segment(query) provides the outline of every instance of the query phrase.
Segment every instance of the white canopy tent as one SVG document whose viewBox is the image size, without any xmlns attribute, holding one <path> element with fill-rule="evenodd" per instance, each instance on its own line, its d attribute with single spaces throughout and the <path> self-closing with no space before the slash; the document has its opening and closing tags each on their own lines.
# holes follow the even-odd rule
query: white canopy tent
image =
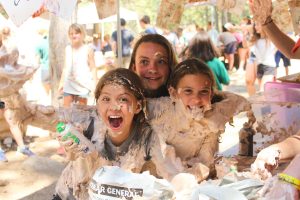
<svg viewBox="0 0 300 200">
<path fill-rule="evenodd" d="M 76 18 L 77 23 L 82 24 L 91 24 L 100 23 L 101 25 L 101 36 L 103 41 L 104 33 L 104 23 L 117 22 L 117 37 L 119 42 L 118 43 L 118 55 L 119 55 L 122 55 L 121 50 L 122 42 L 121 38 L 120 19 L 121 18 L 125 19 L 127 21 L 136 21 L 138 25 L 139 19 L 138 15 L 136 12 L 128 10 L 129 9 L 121 8 L 119 6 L 119 0 L 117 0 L 117 14 L 111 16 L 103 19 L 99 19 L 96 7 L 94 3 L 90 2 L 85 2 L 84 4 L 80 4 L 78 5 L 77 16 L 77 20 Z M 119 56 L 118 59 L 119 67 L 121 63 L 121 57 Z"/>
</svg>

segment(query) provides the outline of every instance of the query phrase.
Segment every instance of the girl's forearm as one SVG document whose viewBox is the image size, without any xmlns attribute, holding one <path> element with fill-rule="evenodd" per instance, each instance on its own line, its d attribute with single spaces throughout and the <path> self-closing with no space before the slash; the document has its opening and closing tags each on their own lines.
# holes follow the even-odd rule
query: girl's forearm
<svg viewBox="0 0 300 200">
<path fill-rule="evenodd" d="M 285 140 L 277 144 L 271 145 L 281 151 L 280 155 L 280 159 L 285 159 L 292 158 L 298 154 L 300 153 L 300 140 L 295 138 L 296 137 L 290 137 Z"/>
</svg>

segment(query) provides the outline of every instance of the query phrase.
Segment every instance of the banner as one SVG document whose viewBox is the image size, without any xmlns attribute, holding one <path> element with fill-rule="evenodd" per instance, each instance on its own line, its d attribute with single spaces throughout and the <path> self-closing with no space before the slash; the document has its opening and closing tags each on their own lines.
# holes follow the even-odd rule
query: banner
<svg viewBox="0 0 300 200">
<path fill-rule="evenodd" d="M 16 26 L 19 26 L 26 20 L 36 11 L 42 6 L 43 2 L 43 0 L 0 0 L 0 2 L 5 10 L 9 17 L 13 22 Z"/>
<path fill-rule="evenodd" d="M 160 6 L 160 7 L 157 18 L 156 25 L 157 26 L 164 29 L 173 30 L 180 24 L 181 19 L 184 9 L 185 0 L 162 0 Z"/>
<path fill-rule="evenodd" d="M 77 3 L 77 0 L 44 0 L 44 5 L 47 10 L 57 16 L 62 18 L 66 20 L 71 20 L 73 13 Z"/>
<path fill-rule="evenodd" d="M 106 18 L 110 16 L 115 15 L 117 13 L 117 9 L 116 0 L 94 0 L 97 10 L 99 18 L 100 19 Z"/>
</svg>

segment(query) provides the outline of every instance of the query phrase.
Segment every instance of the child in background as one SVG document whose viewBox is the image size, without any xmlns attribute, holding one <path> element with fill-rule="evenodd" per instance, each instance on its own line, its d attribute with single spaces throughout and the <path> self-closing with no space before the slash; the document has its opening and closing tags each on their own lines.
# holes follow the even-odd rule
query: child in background
<svg viewBox="0 0 300 200">
<path fill-rule="evenodd" d="M 256 24 L 255 26 L 255 30 L 258 34 L 259 37 L 250 50 L 255 56 L 255 62 L 257 65 L 257 75 L 258 83 L 260 91 L 263 91 L 264 84 L 267 82 L 273 81 L 275 76 L 276 67 L 274 58 L 276 52 L 276 48 L 270 39 L 269 40 L 266 34 L 263 30 L 261 26 Z"/>
<path fill-rule="evenodd" d="M 228 71 L 232 71 L 234 67 L 234 55 L 237 49 L 237 40 L 235 36 L 231 33 L 230 29 L 231 29 L 233 25 L 230 23 L 226 23 L 226 24 L 222 26 L 222 33 L 219 34 L 218 42 L 223 44 L 224 48 L 224 52 L 225 58 L 228 62 Z"/>
<path fill-rule="evenodd" d="M 93 134 L 92 141 L 96 146 L 98 151 L 87 155 L 83 157 L 78 157 L 67 166 L 62 175 L 57 185 L 57 194 L 54 199 L 66 198 L 74 195 L 79 199 L 88 199 L 87 194 L 87 185 L 93 175 L 95 170 L 103 166 L 118 166 L 126 170 L 137 173 L 147 170 L 146 165 L 154 166 L 155 171 L 151 171 L 153 175 L 157 175 L 168 180 L 176 174 L 182 169 L 181 165 L 177 163 L 173 165 L 175 158 L 167 157 L 163 157 L 161 148 L 165 148 L 161 144 L 157 135 L 153 132 L 151 127 L 147 121 L 145 115 L 145 98 L 143 92 L 143 86 L 138 76 L 133 72 L 127 69 L 119 68 L 108 72 L 99 80 L 95 92 L 95 97 L 97 104 L 97 108 L 96 121 L 103 120 L 102 128 L 100 132 Z M 72 147 L 73 146 L 69 140 L 63 144 L 68 149 L 77 149 Z"/>
<path fill-rule="evenodd" d="M 76 102 L 82 105 L 86 105 L 90 93 L 94 87 L 93 78 L 95 82 L 97 80 L 96 75 L 95 66 L 94 53 L 93 49 L 84 43 L 85 34 L 84 30 L 82 26 L 78 24 L 72 24 L 69 28 L 68 32 L 71 43 L 71 45 L 68 45 L 65 50 L 65 64 L 61 78 L 59 89 L 61 91 L 63 91 L 64 97 L 64 107 L 70 107 L 71 103 Z"/>
<path fill-rule="evenodd" d="M 227 71 L 223 63 L 218 59 L 219 55 L 219 54 L 216 47 L 215 46 L 212 42 L 207 32 L 202 31 L 198 33 L 193 37 L 188 46 L 187 52 L 187 56 L 192 58 L 192 57 L 200 59 L 204 61 L 209 67 L 212 71 L 214 75 L 216 83 L 217 89 L 221 91 L 222 89 L 222 84 L 228 85 L 230 82 L 229 76 Z"/>
</svg>

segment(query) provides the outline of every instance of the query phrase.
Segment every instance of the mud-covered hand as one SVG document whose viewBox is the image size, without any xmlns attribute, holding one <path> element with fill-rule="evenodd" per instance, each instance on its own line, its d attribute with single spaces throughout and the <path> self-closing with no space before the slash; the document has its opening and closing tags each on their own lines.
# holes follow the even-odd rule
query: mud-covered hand
<svg viewBox="0 0 300 200">
<path fill-rule="evenodd" d="M 74 160 L 80 157 L 83 158 L 85 157 L 90 150 L 86 144 L 82 141 L 80 141 L 79 145 L 74 138 L 74 137 L 63 135 L 60 133 L 57 134 L 57 139 L 59 142 L 61 146 L 63 146 L 66 152 L 67 158 L 69 160 Z M 82 127 L 78 124 L 74 124 L 74 126 L 78 131 L 78 132 L 82 133 L 83 131 Z M 68 134 L 67 132 L 66 134 Z"/>
<path fill-rule="evenodd" d="M 277 148 L 273 146 L 270 146 L 264 149 L 259 152 L 255 161 L 251 166 L 251 171 L 259 175 L 263 180 L 272 176 L 271 171 L 277 167 L 280 156 L 280 152 Z"/>
<path fill-rule="evenodd" d="M 271 19 L 272 9 L 272 0 L 249 0 L 249 6 L 251 11 L 253 15 L 253 20 L 257 23 L 263 25 L 267 23 Z"/>
</svg>

